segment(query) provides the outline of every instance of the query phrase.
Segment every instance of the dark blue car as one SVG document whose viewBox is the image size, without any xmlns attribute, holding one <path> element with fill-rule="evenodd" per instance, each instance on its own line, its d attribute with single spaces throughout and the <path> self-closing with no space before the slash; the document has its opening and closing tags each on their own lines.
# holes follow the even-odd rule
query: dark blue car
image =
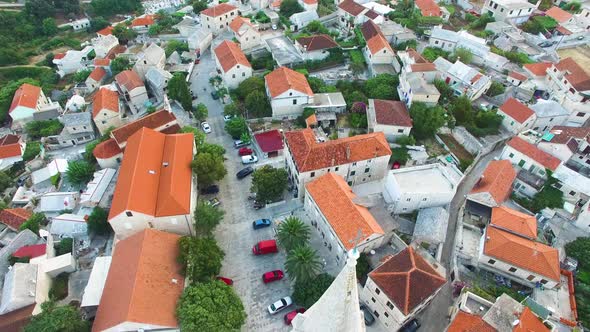
<svg viewBox="0 0 590 332">
<path fill-rule="evenodd" d="M 253 221 L 252 226 L 253 224 L 253 229 L 258 229 L 268 227 L 271 225 L 271 221 L 268 219 L 261 219 Z"/>
</svg>

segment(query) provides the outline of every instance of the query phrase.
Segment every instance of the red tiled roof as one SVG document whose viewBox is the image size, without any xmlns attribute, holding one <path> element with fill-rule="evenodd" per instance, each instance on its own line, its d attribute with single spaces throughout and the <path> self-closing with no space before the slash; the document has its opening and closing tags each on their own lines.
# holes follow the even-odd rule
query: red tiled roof
<svg viewBox="0 0 590 332">
<path fill-rule="evenodd" d="M 363 6 L 357 3 L 352 0 L 345 0 L 339 4 L 338 7 L 351 15 L 356 17 L 357 16 L 366 10 L 367 9 Z"/>
<path fill-rule="evenodd" d="M 548 246 L 517 235 L 515 235 L 497 228 L 488 226 L 486 230 L 484 246 L 484 254 L 488 256 L 496 258 L 514 266 L 539 274 L 555 281 L 560 281 L 560 275 L 559 254 L 557 249 Z"/>
<path fill-rule="evenodd" d="M 330 36 L 323 34 L 318 34 L 320 35 L 315 35 L 307 37 L 301 37 L 296 40 L 302 47 L 308 51 L 312 51 L 328 49 L 338 47 L 338 45 Z"/>
<path fill-rule="evenodd" d="M 27 83 L 23 83 L 17 90 L 14 95 L 9 111 L 9 113 L 13 111 L 16 107 L 20 106 L 29 108 L 36 109 L 37 103 L 39 98 L 41 94 L 41 88 Z"/>
<path fill-rule="evenodd" d="M 370 9 L 363 15 L 373 20 L 379 17 L 381 15 L 375 11 L 371 9 Z"/>
<path fill-rule="evenodd" d="M 27 324 L 29 323 L 32 316 L 32 313 L 36 305 L 35 303 L 27 306 L 10 312 L 2 315 L 0 315 L 0 331 L 5 332 L 22 332 Z"/>
<path fill-rule="evenodd" d="M 532 239 L 537 239 L 537 221 L 535 217 L 503 206 L 492 208 L 492 212 L 490 224 L 498 228 Z"/>
<path fill-rule="evenodd" d="M 449 326 L 446 332 L 496 332 L 496 329 L 483 320 L 481 316 L 476 315 L 464 312 L 460 310 L 455 317 Z"/>
<path fill-rule="evenodd" d="M 400 101 L 386 100 L 374 99 L 374 104 L 376 121 L 378 124 L 398 126 L 408 127 L 412 127 L 412 120 L 406 107 L 405 103 Z"/>
<path fill-rule="evenodd" d="M 88 77 L 97 82 L 101 82 L 104 77 L 106 76 L 106 72 L 104 68 L 102 67 L 96 67 L 91 73 Z"/>
<path fill-rule="evenodd" d="M 517 136 L 510 140 L 507 144 L 509 146 L 534 160 L 538 163 L 551 170 L 554 171 L 556 170 L 560 163 L 559 159 L 539 149 L 534 145 Z"/>
<path fill-rule="evenodd" d="M 369 276 L 376 284 L 404 315 L 410 314 L 413 310 L 436 292 L 440 287 L 446 283 L 446 279 L 442 276 L 421 256 L 412 247 L 408 247 L 392 257 L 371 272 L 370 271 Z"/>
<path fill-rule="evenodd" d="M 319 3 L 318 2 L 318 0 L 304 0 L 304 3 L 307 4 L 311 5 Z"/>
<path fill-rule="evenodd" d="M 418 63 L 414 64 L 411 64 L 410 67 L 412 72 L 425 72 L 436 71 L 436 66 L 432 63 Z"/>
<path fill-rule="evenodd" d="M 526 122 L 529 118 L 535 114 L 529 107 L 523 104 L 514 98 L 510 98 L 501 105 L 499 109 L 513 119 L 517 121 L 522 124 L 522 123 Z"/>
<path fill-rule="evenodd" d="M 387 40 L 382 33 L 378 26 L 372 21 L 368 19 L 361 27 L 361 31 L 369 49 L 372 54 L 375 54 L 379 52 L 384 49 L 388 49 L 391 53 L 395 53 Z"/>
<path fill-rule="evenodd" d="M 304 74 L 295 71 L 286 67 L 280 67 L 265 76 L 265 81 L 272 98 L 276 97 L 289 90 L 289 88 L 310 96 L 314 95 Z"/>
<path fill-rule="evenodd" d="M 8 134 L 0 138 L 0 159 L 21 156 L 23 152 L 20 142 L 20 136 L 11 134 Z"/>
<path fill-rule="evenodd" d="M 105 141 L 100 143 L 94 148 L 93 153 L 96 159 L 109 159 L 123 152 L 117 143 L 114 138 L 110 138 Z"/>
<path fill-rule="evenodd" d="M 225 40 L 214 49 L 215 55 L 219 62 L 224 72 L 227 72 L 233 68 L 234 66 L 241 65 L 251 68 L 252 67 L 250 63 L 247 59 L 245 55 L 237 44 L 231 41 Z"/>
<path fill-rule="evenodd" d="M 547 11 L 546 10 L 545 15 L 550 17 L 557 21 L 558 23 L 562 23 L 567 21 L 572 18 L 572 14 L 558 7 L 554 6 Z"/>
<path fill-rule="evenodd" d="M 151 15 L 145 15 L 147 16 L 137 18 L 132 21 L 131 26 L 134 27 L 143 26 L 147 26 L 151 25 L 155 23 L 154 17 Z"/>
<path fill-rule="evenodd" d="M 299 172 L 305 172 L 371 159 L 378 157 L 391 155 L 391 150 L 382 132 L 366 134 L 324 142 L 317 142 L 314 134 L 312 130 L 308 128 L 302 130 L 287 132 L 284 134 L 287 145 Z"/>
<path fill-rule="evenodd" d="M 358 236 L 358 232 L 361 231 L 361 236 L 358 240 L 362 242 L 369 237 L 375 234 L 383 235 L 385 233 L 366 207 L 356 204 L 353 200 L 356 196 L 346 182 L 341 176 L 334 173 L 326 173 L 326 174 L 306 184 L 306 189 L 309 194 L 336 234 L 342 244 L 346 250 L 351 250 L 354 246 L 354 239 Z"/>
<path fill-rule="evenodd" d="M 514 327 L 512 332 L 549 332 L 550 329 L 546 327 L 543 323 L 532 311 L 529 307 L 525 306 L 519 318 L 519 324 Z"/>
<path fill-rule="evenodd" d="M 573 33 L 569 30 L 563 26 L 559 25 L 556 28 L 557 31 L 563 35 L 572 35 Z"/>
<path fill-rule="evenodd" d="M 109 26 L 97 31 L 97 34 L 104 35 L 104 36 L 109 35 L 111 35 L 114 28 L 113 26 Z"/>
<path fill-rule="evenodd" d="M 156 130 L 160 128 L 163 129 L 174 126 L 171 124 L 177 120 L 174 114 L 165 110 L 160 110 L 116 129 L 111 132 L 111 137 L 114 138 L 119 146 L 124 145 L 129 137 L 143 127 L 145 127 Z"/>
<path fill-rule="evenodd" d="M 4 224 L 13 230 L 18 231 L 21 225 L 32 216 L 32 212 L 29 211 L 22 208 L 15 208 L 11 209 L 5 209 L 0 212 L 0 222 Z"/>
<path fill-rule="evenodd" d="M 526 76 L 522 74 L 515 71 L 511 71 L 508 76 L 512 78 L 516 79 L 520 81 L 524 81 L 528 78 Z"/>
<path fill-rule="evenodd" d="M 552 139 L 548 142 L 555 144 L 566 144 L 572 138 L 582 139 L 586 140 L 590 134 L 590 127 L 580 127 L 558 126 L 554 126 L 549 132 L 554 135 Z"/>
<path fill-rule="evenodd" d="M 64 53 L 58 53 L 54 55 L 54 59 L 58 59 L 57 60 L 64 58 L 66 54 Z"/>
<path fill-rule="evenodd" d="M 256 30 L 254 26 L 251 22 L 249 18 L 245 18 L 240 16 L 238 16 L 231 21 L 229 26 L 231 30 L 237 34 L 238 34 L 240 29 L 243 25 L 247 25 Z"/>
<path fill-rule="evenodd" d="M 590 77 L 578 63 L 573 59 L 573 58 L 569 57 L 562 60 L 555 65 L 558 70 L 563 72 L 565 71 L 570 72 L 564 75 L 564 76 L 573 87 L 580 92 L 590 90 Z"/>
<path fill-rule="evenodd" d="M 106 58 L 96 58 L 93 60 L 93 64 L 96 66 L 109 66 L 110 64 L 110 59 Z"/>
<path fill-rule="evenodd" d="M 262 152 L 267 153 L 282 150 L 284 146 L 282 134 L 277 130 L 268 131 L 261 133 L 255 134 L 254 137 L 259 147 L 261 148 Z"/>
<path fill-rule="evenodd" d="M 421 63 L 430 63 L 430 62 L 426 60 L 423 56 L 414 49 L 412 48 L 408 48 L 406 51 L 410 57 L 414 60 L 414 62 L 418 64 Z"/>
<path fill-rule="evenodd" d="M 46 251 L 46 244 L 39 244 L 35 245 L 32 245 L 24 246 L 20 248 L 15 252 L 11 255 L 18 258 L 22 258 L 26 257 L 33 258 L 45 255 Z"/>
<path fill-rule="evenodd" d="M 175 311 L 177 302 L 184 288 L 184 277 L 181 273 L 182 268 L 177 259 L 179 252 L 179 235 L 152 229 L 147 229 L 118 242 L 113 253 L 112 262 L 106 280 L 94 322 L 92 331 L 103 331 L 125 322 L 132 322 L 139 326 L 178 327 Z"/>
<path fill-rule="evenodd" d="M 211 17 L 216 17 L 230 12 L 237 9 L 238 8 L 234 6 L 226 3 L 221 3 L 221 4 L 211 7 L 201 11 L 200 14 L 205 15 Z"/>
<path fill-rule="evenodd" d="M 121 72 L 115 76 L 115 80 L 119 86 L 123 87 L 129 92 L 136 88 L 140 87 L 144 87 L 144 84 L 142 80 L 136 72 L 132 70 L 126 70 Z"/>
<path fill-rule="evenodd" d="M 552 66 L 553 64 L 550 62 L 543 62 L 541 63 L 523 64 L 523 68 L 527 70 L 531 73 L 536 76 L 545 76 L 546 74 L 546 70 Z"/>
<path fill-rule="evenodd" d="M 314 125 L 317 125 L 318 121 L 316 116 L 315 113 L 305 119 L 306 124 L 306 128 L 309 128 Z"/>
<path fill-rule="evenodd" d="M 144 127 L 131 136 L 128 140 L 116 185 L 109 216 L 109 221 L 125 211 L 133 211 L 147 215 L 159 217 L 183 215 L 190 214 L 192 171 L 190 165 L 193 158 L 193 151 L 194 139 L 193 134 L 177 134 L 167 135 Z"/>
<path fill-rule="evenodd" d="M 415 0 L 415 5 L 420 9 L 421 13 L 421 15 L 426 17 L 431 16 L 439 17 L 443 15 L 442 14 L 440 7 L 432 0 Z"/>
<path fill-rule="evenodd" d="M 281 6 L 282 2 L 282 0 L 279 0 L 272 2 L 270 6 L 274 8 L 277 8 Z"/>
<path fill-rule="evenodd" d="M 118 113 L 119 111 L 119 105 L 118 92 L 105 88 L 101 88 L 95 95 L 93 99 L 93 109 L 92 113 L 94 118 L 103 110 L 107 110 Z"/>
<path fill-rule="evenodd" d="M 495 205 L 499 205 L 507 199 L 512 192 L 512 184 L 516 177 L 516 172 L 509 160 L 495 160 L 490 162 L 484 171 L 481 178 L 476 184 L 470 193 L 471 194 L 484 193 L 489 193 L 489 194 L 495 203 Z"/>
<path fill-rule="evenodd" d="M 115 59 L 117 55 L 122 53 L 126 51 L 127 49 L 128 48 L 124 45 L 120 45 L 120 44 L 112 48 L 111 49 L 107 54 L 106 58 L 111 59 L 109 60 Z"/>
</svg>

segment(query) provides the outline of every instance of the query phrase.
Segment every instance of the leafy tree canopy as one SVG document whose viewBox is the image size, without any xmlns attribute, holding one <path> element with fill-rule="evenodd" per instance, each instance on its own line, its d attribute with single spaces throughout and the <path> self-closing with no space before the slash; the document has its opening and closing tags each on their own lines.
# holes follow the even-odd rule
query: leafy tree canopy
<svg viewBox="0 0 590 332">
<path fill-rule="evenodd" d="M 273 202 L 282 199 L 284 191 L 287 187 L 288 176 L 287 171 L 283 168 L 275 168 L 269 165 L 265 165 L 255 170 L 252 176 L 252 183 L 251 192 L 256 193 L 257 200 L 261 202 Z"/>
<path fill-rule="evenodd" d="M 99 235 L 105 235 L 110 233 L 111 229 L 110 225 L 108 222 L 108 211 L 102 208 L 97 206 L 93 210 L 88 218 L 87 224 L 88 226 L 88 232 Z"/>
<path fill-rule="evenodd" d="M 56 119 L 52 119 L 50 120 L 32 121 L 27 123 L 25 126 L 26 131 L 31 139 L 38 139 L 42 137 L 46 137 L 59 134 L 63 128 L 63 124 Z"/>
<path fill-rule="evenodd" d="M 30 322 L 24 327 L 24 332 L 85 332 L 90 331 L 90 323 L 82 319 L 82 317 L 76 308 L 70 305 L 62 306 L 58 306 L 54 301 L 47 301 L 41 305 L 42 312 L 40 314 L 33 316 Z"/>
<path fill-rule="evenodd" d="M 281 1 L 280 10 L 280 14 L 288 18 L 292 15 L 296 13 L 303 12 L 304 8 L 299 4 L 297 0 L 286 0 L 282 2 Z"/>
<path fill-rule="evenodd" d="M 298 218 L 294 217 L 289 217 L 282 221 L 277 228 L 277 239 L 280 245 L 288 251 L 301 246 L 307 244 L 310 238 L 310 227 Z"/>
<path fill-rule="evenodd" d="M 197 237 L 184 236 L 179 240 L 180 252 L 178 260 L 184 267 L 184 274 L 193 282 L 204 282 L 211 281 L 219 272 L 221 268 L 221 264 L 225 254 L 219 247 L 213 237 L 205 237 L 201 238 Z"/>
<path fill-rule="evenodd" d="M 204 152 L 202 153 L 198 153 L 194 160 L 190 163 L 193 170 L 196 174 L 199 185 L 203 186 L 207 186 L 221 179 L 228 173 L 223 163 L 223 156 L 221 156 L 209 153 Z"/>
<path fill-rule="evenodd" d="M 413 102 L 410 109 L 410 115 L 413 121 L 413 136 L 420 139 L 434 136 L 438 129 L 444 125 L 445 121 L 445 115 L 443 109 L 439 106 L 437 106 L 430 108 L 423 103 L 417 102 Z"/>
<path fill-rule="evenodd" d="M 397 75 L 385 74 L 380 74 L 375 77 L 371 78 L 367 80 L 365 89 L 366 93 L 369 98 L 379 99 L 394 100 L 399 100 L 399 98 L 396 87 L 399 85 L 399 78 Z"/>
<path fill-rule="evenodd" d="M 93 177 L 95 171 L 95 167 L 91 164 L 86 161 L 73 161 L 68 163 L 68 168 L 66 172 L 66 176 L 69 182 L 73 184 L 80 185 L 88 183 Z"/>
<path fill-rule="evenodd" d="M 290 277 L 297 282 L 308 282 L 314 279 L 322 270 L 323 266 L 317 254 L 317 252 L 308 245 L 295 248 L 288 252 L 285 268 Z"/>
<path fill-rule="evenodd" d="M 312 280 L 308 282 L 296 282 L 294 288 L 293 296 L 293 300 L 299 305 L 303 307 L 307 308 L 311 307 L 314 303 L 318 301 L 319 299 L 329 287 L 335 279 L 334 277 L 326 273 L 322 273 L 317 276 Z"/>
<path fill-rule="evenodd" d="M 115 76 L 121 72 L 131 68 L 132 66 L 127 58 L 121 57 L 116 57 L 115 59 L 111 60 L 110 65 L 111 71 L 114 77 Z"/>
<path fill-rule="evenodd" d="M 222 219 L 224 215 L 224 211 L 218 208 L 213 206 L 207 202 L 202 200 L 199 200 L 196 207 L 194 212 L 195 226 L 195 231 L 198 236 L 211 236 L 213 231 Z"/>
<path fill-rule="evenodd" d="M 192 111 L 192 99 L 190 89 L 184 75 L 180 73 L 175 73 L 168 83 L 168 96 L 172 99 L 177 100 L 182 106 L 185 111 Z"/>
<path fill-rule="evenodd" d="M 228 133 L 233 139 L 239 139 L 242 134 L 248 132 L 248 127 L 245 119 L 241 117 L 235 117 L 228 121 L 225 125 L 225 129 Z"/>
</svg>

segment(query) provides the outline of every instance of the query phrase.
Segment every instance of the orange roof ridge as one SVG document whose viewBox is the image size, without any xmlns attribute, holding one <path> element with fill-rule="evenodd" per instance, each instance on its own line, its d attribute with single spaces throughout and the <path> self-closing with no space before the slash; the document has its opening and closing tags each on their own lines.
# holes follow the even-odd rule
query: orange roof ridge
<svg viewBox="0 0 590 332">
<path fill-rule="evenodd" d="M 37 86 L 25 83 L 18 88 L 13 97 L 11 105 L 9 109 L 9 113 L 13 111 L 17 106 L 21 106 L 29 108 L 35 109 L 39 98 L 41 94 L 41 88 Z"/>
<path fill-rule="evenodd" d="M 527 156 L 536 161 L 536 162 L 553 171 L 555 171 L 560 164 L 561 164 L 561 160 L 542 150 L 541 150 L 536 146 L 526 141 L 520 137 L 516 136 L 506 143 L 507 145 Z"/>
<path fill-rule="evenodd" d="M 220 16 L 233 10 L 237 9 L 237 7 L 227 3 L 222 3 L 212 7 L 206 8 L 199 13 L 210 17 L 215 17 Z"/>
<path fill-rule="evenodd" d="M 238 45 L 231 41 L 225 40 L 215 48 L 214 52 L 224 72 L 231 70 L 235 66 L 240 64 L 251 68 L 252 67 L 250 63 L 247 59 L 245 55 Z"/>
<path fill-rule="evenodd" d="M 537 221 L 535 217 L 503 206 L 492 208 L 492 213 L 490 222 L 492 226 L 532 239 L 537 239 Z"/>
<path fill-rule="evenodd" d="M 290 89 L 303 93 L 309 96 L 314 95 L 304 74 L 295 71 L 289 68 L 283 66 L 276 69 L 267 75 L 265 77 L 265 81 L 272 98 L 276 97 L 289 90 Z"/>
</svg>

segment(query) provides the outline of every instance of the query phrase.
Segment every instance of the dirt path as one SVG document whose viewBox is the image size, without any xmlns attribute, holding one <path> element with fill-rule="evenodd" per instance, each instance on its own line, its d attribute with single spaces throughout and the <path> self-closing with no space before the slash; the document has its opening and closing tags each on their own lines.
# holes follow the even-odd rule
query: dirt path
<svg viewBox="0 0 590 332">
<path fill-rule="evenodd" d="M 64 52 L 70 49 L 66 46 L 65 46 L 52 50 L 48 51 L 39 55 L 34 56 L 29 58 L 29 63 L 30 65 L 34 65 L 39 62 L 45 59 L 45 56 L 50 53 L 56 54 L 59 53 Z"/>
</svg>

